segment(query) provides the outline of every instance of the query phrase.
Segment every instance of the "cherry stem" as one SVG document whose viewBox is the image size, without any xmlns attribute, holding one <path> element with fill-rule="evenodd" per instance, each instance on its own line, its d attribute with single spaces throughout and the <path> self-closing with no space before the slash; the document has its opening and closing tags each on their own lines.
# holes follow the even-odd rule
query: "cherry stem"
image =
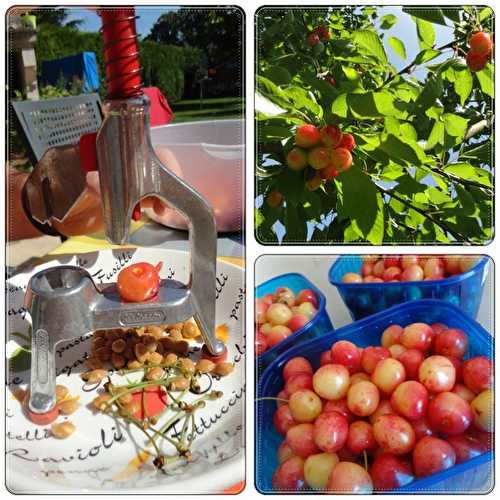
<svg viewBox="0 0 500 500">
<path fill-rule="evenodd" d="M 281 398 L 275 397 L 259 397 L 261 398 L 256 398 L 256 401 L 267 400 L 281 401 L 282 402 L 289 403 L 289 400 Z"/>
</svg>

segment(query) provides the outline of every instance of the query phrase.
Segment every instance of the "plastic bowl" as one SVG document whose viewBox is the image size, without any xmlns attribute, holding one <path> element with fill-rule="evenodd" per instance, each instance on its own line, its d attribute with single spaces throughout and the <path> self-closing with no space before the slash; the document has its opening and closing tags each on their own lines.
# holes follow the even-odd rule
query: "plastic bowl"
<svg viewBox="0 0 500 500">
<path fill-rule="evenodd" d="M 354 272 L 359 273 L 362 265 L 362 256 L 340 256 L 329 269 L 329 282 L 337 288 L 353 319 L 357 320 L 384 310 L 392 306 L 409 301 L 423 299 L 439 299 L 460 307 L 469 316 L 476 318 L 481 300 L 483 287 L 487 272 L 488 257 L 482 257 L 477 264 L 466 273 L 439 280 L 411 282 L 359 283 L 343 283 L 342 278 L 346 272 Z"/>
<path fill-rule="evenodd" d="M 257 299 L 267 294 L 275 292 L 278 287 L 289 287 L 294 293 L 298 293 L 304 289 L 312 289 L 318 298 L 318 310 L 316 314 L 308 323 L 278 344 L 268 350 L 257 358 L 257 375 L 259 376 L 268 365 L 280 355 L 292 346 L 300 344 L 331 331 L 333 326 L 326 310 L 326 298 L 322 292 L 306 278 L 302 275 L 297 273 L 288 273 L 273 278 L 256 287 L 255 295 Z"/>
<path fill-rule="evenodd" d="M 326 351 L 336 340 L 349 340 L 362 347 L 370 345 L 380 345 L 380 338 L 385 328 L 392 324 L 406 325 L 415 322 L 424 322 L 428 323 L 441 322 L 449 326 L 462 328 L 468 335 L 469 347 L 465 359 L 481 354 L 494 359 L 494 340 L 476 321 L 467 316 L 457 307 L 445 302 L 431 299 L 402 304 L 346 326 L 299 346 L 294 346 L 274 361 L 265 371 L 257 387 L 257 398 L 276 396 L 283 386 L 282 371 L 283 367 L 288 360 L 296 356 L 303 356 L 310 360 L 315 370 L 319 365 L 320 352 Z M 430 493 L 434 492 L 485 493 L 493 487 L 493 450 L 432 476 L 416 480 L 404 487 L 392 491 L 392 493 Z M 278 465 L 277 450 L 283 439 L 275 430 L 273 424 L 273 415 L 276 409 L 276 402 L 272 400 L 257 400 L 256 405 L 255 435 L 256 443 L 256 467 L 255 476 L 256 488 L 263 494 L 277 493 L 272 489 L 272 474 Z M 467 486 L 455 476 L 459 475 L 475 467 L 474 475 L 469 471 Z M 488 479 L 491 484 L 484 484 Z"/>
<path fill-rule="evenodd" d="M 151 128 L 151 142 L 158 156 L 167 167 L 205 197 L 214 210 L 218 232 L 226 232 L 241 231 L 243 227 L 244 198 L 242 198 L 244 177 L 244 142 L 245 138 L 244 119 L 228 119 L 180 123 Z M 146 212 L 151 219 L 164 225 L 178 229 L 187 229 L 186 219 L 175 210 L 169 209 L 162 215 L 156 215 L 154 211 L 148 208 Z"/>
</svg>

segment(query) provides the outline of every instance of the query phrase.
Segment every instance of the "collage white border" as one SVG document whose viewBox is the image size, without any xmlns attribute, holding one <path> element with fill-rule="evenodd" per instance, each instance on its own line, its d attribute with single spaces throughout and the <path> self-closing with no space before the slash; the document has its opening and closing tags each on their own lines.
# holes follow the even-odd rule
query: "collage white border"
<svg viewBox="0 0 500 500">
<path fill-rule="evenodd" d="M 416 252 L 416 246 L 338 246 L 333 247 L 317 246 L 296 246 L 278 247 L 262 246 L 255 241 L 253 220 L 254 204 L 254 130 L 253 118 L 254 98 L 255 11 L 263 5 L 274 6 L 298 5 L 303 6 L 339 6 L 350 2 L 318 0 L 314 1 L 288 2 L 245 0 L 230 2 L 207 0 L 190 1 L 186 0 L 177 2 L 167 1 L 142 1 L 136 0 L 128 4 L 139 5 L 201 5 L 205 6 L 234 5 L 242 7 L 246 14 L 246 157 L 246 239 L 247 339 L 248 350 L 247 363 L 247 419 L 246 488 L 237 497 L 243 500 L 255 499 L 258 494 L 254 486 L 254 407 L 253 394 L 254 368 L 252 356 L 253 334 L 253 299 L 254 278 L 253 274 L 255 259 L 261 254 L 288 254 L 292 255 L 315 254 L 323 255 L 347 253 L 361 254 L 366 253 L 380 253 L 391 254 Z M 427 254 L 443 254 L 453 252 L 467 254 L 475 254 L 480 253 L 488 255 L 494 259 L 497 255 L 500 260 L 500 237 L 498 233 L 491 244 L 480 247 L 444 247 L 426 246 L 418 247 L 418 253 Z M 433 1 L 393 1 L 376 0 L 369 2 L 363 1 L 352 2 L 356 5 L 400 5 L 405 4 L 419 6 L 456 5 L 461 2 L 447 0 Z M 0 38 L 4 44 L 0 53 L 0 70 L 2 74 L 0 81 L 5 82 L 5 15 L 8 8 L 14 5 L 32 5 L 36 2 L 20 1 L 11 4 L 3 3 L 1 9 L 3 17 Z M 0 485 L 5 496 L 12 496 L 5 488 L 5 457 L 2 449 L 0 461 Z M 90 2 L 77 2 L 69 0 L 62 2 L 47 0 L 39 3 L 45 5 L 66 5 L 75 6 L 96 5 Z M 0 220 L 5 220 L 5 177 L 3 174 L 0 207 Z M 5 266 L 5 231 L 2 230 L 0 250 L 1 261 Z M 496 5 L 492 1 L 472 2 L 466 3 L 489 6 L 495 10 Z M 500 220 L 499 213 L 499 203 L 495 202 L 495 219 L 498 226 Z M 106 1 L 100 5 L 125 5 L 124 1 Z M 1 98 L 0 103 L 1 114 L 5 117 L 5 98 Z M 4 414 L 5 407 L 3 394 L 0 400 L 0 412 Z M 0 316 L 5 317 L 5 302 L 1 301 Z M 499 289 L 499 273 L 495 273 L 495 290 Z M 282 499 L 288 495 L 267 495 L 271 499 Z M 456 499 L 455 495 L 440 495 L 440 499 Z M 5 129 L 0 138 L 3 145 L 5 159 Z M 495 318 L 498 314 L 500 301 L 495 300 Z M 495 476 L 498 480 L 499 463 L 495 460 Z M 1 355 L 1 366 L 5 374 L 5 356 Z M 109 498 L 109 495 L 93 495 L 92 498 Z M 204 495 L 205 498 L 220 498 L 222 495 Z M 498 161 L 498 149 L 495 147 L 495 165 Z M 499 82 L 496 78 L 495 91 L 498 95 Z M 499 415 L 497 411 L 496 424 L 500 421 Z M 489 496 L 495 495 L 497 486 Z M 23 495 L 26 500 L 32 495 Z M 389 495 L 382 495 L 378 497 L 392 497 Z M 495 47 L 495 56 L 499 54 Z M 349 494 L 342 497 L 349 498 Z"/>
</svg>

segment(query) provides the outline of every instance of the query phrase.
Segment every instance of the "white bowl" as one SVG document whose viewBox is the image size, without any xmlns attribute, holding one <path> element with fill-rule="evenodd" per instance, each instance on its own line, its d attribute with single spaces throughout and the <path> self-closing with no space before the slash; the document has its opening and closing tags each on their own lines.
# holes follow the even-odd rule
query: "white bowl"
<svg viewBox="0 0 500 500">
<path fill-rule="evenodd" d="M 218 232 L 226 232 L 241 231 L 243 226 L 244 194 L 244 145 L 245 139 L 244 120 L 240 119 L 204 121 L 171 124 L 151 129 L 151 141 L 158 155 L 165 165 L 203 195 L 214 209 Z M 151 219 L 167 226 L 179 229 L 186 229 L 187 225 L 183 216 L 173 210 L 168 210 L 166 214 L 159 216 L 154 213 L 152 209 L 146 209 L 146 213 Z"/>
<path fill-rule="evenodd" d="M 76 432 L 70 437 L 62 441 L 45 435 L 45 430 L 50 426 L 36 426 L 23 413 L 20 403 L 11 395 L 16 389 L 26 388 L 29 381 L 29 358 L 9 362 L 8 391 L 6 401 L 6 485 L 12 493 L 32 494 L 72 492 L 77 493 L 218 493 L 244 480 L 244 373 L 245 369 L 242 294 L 244 287 L 244 271 L 226 262 L 218 262 L 217 299 L 217 324 L 225 324 L 229 327 L 228 360 L 235 363 L 235 370 L 231 375 L 214 382 L 214 387 L 223 391 L 224 395 L 220 400 L 208 402 L 196 417 L 200 431 L 192 446 L 194 460 L 170 475 L 157 471 L 150 458 L 136 470 L 125 471 L 141 451 L 147 450 L 144 435 L 103 414 L 94 414 L 87 406 L 96 395 L 95 391 L 84 392 L 79 374 L 84 370 L 82 362 L 91 344 L 87 335 L 78 340 L 58 344 L 56 358 L 57 382 L 68 387 L 72 395 L 80 396 L 81 407 L 69 419 L 76 424 Z M 120 268 L 133 262 L 145 261 L 153 263 L 163 261 L 162 278 L 175 272 L 175 279 L 186 282 L 188 278 L 189 256 L 186 252 L 146 249 L 108 250 L 73 256 L 64 256 L 12 277 L 7 281 L 8 307 L 13 313 L 8 316 L 7 357 L 11 357 L 20 346 L 30 345 L 22 338 L 29 336 L 30 328 L 29 316 L 23 308 L 23 296 L 30 276 L 39 270 L 59 264 L 81 265 L 87 269 L 98 283 L 98 276 L 108 275 L 105 281 L 114 281 Z M 174 451 L 165 444 L 165 452 Z"/>
</svg>

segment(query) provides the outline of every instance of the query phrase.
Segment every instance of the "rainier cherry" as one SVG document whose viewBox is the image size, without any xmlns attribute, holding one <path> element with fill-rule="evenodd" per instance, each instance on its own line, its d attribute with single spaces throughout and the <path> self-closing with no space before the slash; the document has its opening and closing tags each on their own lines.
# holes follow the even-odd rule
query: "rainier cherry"
<svg viewBox="0 0 500 500">
<path fill-rule="evenodd" d="M 304 474 L 307 485 L 313 489 L 318 490 L 325 490 L 327 487 L 329 478 L 333 469 L 340 462 L 336 453 L 320 453 L 318 454 L 312 455 L 307 458 L 304 465 Z"/>
<path fill-rule="evenodd" d="M 484 390 L 488 389 L 492 386 L 493 368 L 491 360 L 484 356 L 477 356 L 468 360 L 464 364 L 462 373 L 464 384 L 471 390 L 476 393 L 478 393 Z"/>
<path fill-rule="evenodd" d="M 334 148 L 338 146 L 342 137 L 342 133 L 339 127 L 335 125 L 326 125 L 320 129 L 320 135 L 322 143 L 327 147 Z"/>
<path fill-rule="evenodd" d="M 306 358 L 302 357 L 294 357 L 288 361 L 285 365 L 283 369 L 283 377 L 285 381 L 289 380 L 293 376 L 300 373 L 307 373 L 312 375 L 313 371 L 312 367 L 310 363 Z"/>
<path fill-rule="evenodd" d="M 473 419 L 473 415 L 470 405 L 458 395 L 451 392 L 442 392 L 434 396 L 429 404 L 427 419 L 432 428 L 439 433 L 450 435 L 458 435 L 464 433 L 471 423 Z"/>
<path fill-rule="evenodd" d="M 298 456 L 292 456 L 280 465 L 273 475 L 272 481 L 273 489 L 280 491 L 293 491 L 300 490 L 304 484 L 304 459 Z"/>
<path fill-rule="evenodd" d="M 316 147 L 308 152 L 308 162 L 310 166 L 316 170 L 320 170 L 325 168 L 329 165 L 330 161 L 330 157 L 328 149 L 324 147 Z"/>
<path fill-rule="evenodd" d="M 348 133 L 343 133 L 340 142 L 339 141 L 338 147 L 344 148 L 352 152 L 356 145 L 355 140 L 353 135 Z"/>
<path fill-rule="evenodd" d="M 339 174 L 338 170 L 333 166 L 331 165 L 321 170 L 320 175 L 326 180 L 332 180 L 338 176 Z"/>
<path fill-rule="evenodd" d="M 366 470 L 361 466 L 355 463 L 349 462 L 339 462 L 334 468 L 330 476 L 327 489 L 328 492 L 337 492 L 341 494 L 351 493 L 356 494 L 371 494 L 373 490 L 373 484 L 370 476 Z"/>
<path fill-rule="evenodd" d="M 353 161 L 351 153 L 347 148 L 338 147 L 332 151 L 331 156 L 331 163 L 337 170 L 342 172 L 348 170 L 352 165 Z"/>
<path fill-rule="evenodd" d="M 413 454 L 413 464 L 415 473 L 418 477 L 422 477 L 430 475 L 455 466 L 456 456 L 452 446 L 444 440 L 432 436 L 428 436 L 421 439 L 415 447 Z"/>
<path fill-rule="evenodd" d="M 311 124 L 305 124 L 298 127 L 295 137 L 295 144 L 300 147 L 309 148 L 315 146 L 320 140 L 320 133 L 317 127 Z"/>
<path fill-rule="evenodd" d="M 288 167 L 292 170 L 297 171 L 303 170 L 308 164 L 307 157 L 307 153 L 302 149 L 298 147 L 293 147 L 289 152 L 286 159 Z"/>
</svg>

